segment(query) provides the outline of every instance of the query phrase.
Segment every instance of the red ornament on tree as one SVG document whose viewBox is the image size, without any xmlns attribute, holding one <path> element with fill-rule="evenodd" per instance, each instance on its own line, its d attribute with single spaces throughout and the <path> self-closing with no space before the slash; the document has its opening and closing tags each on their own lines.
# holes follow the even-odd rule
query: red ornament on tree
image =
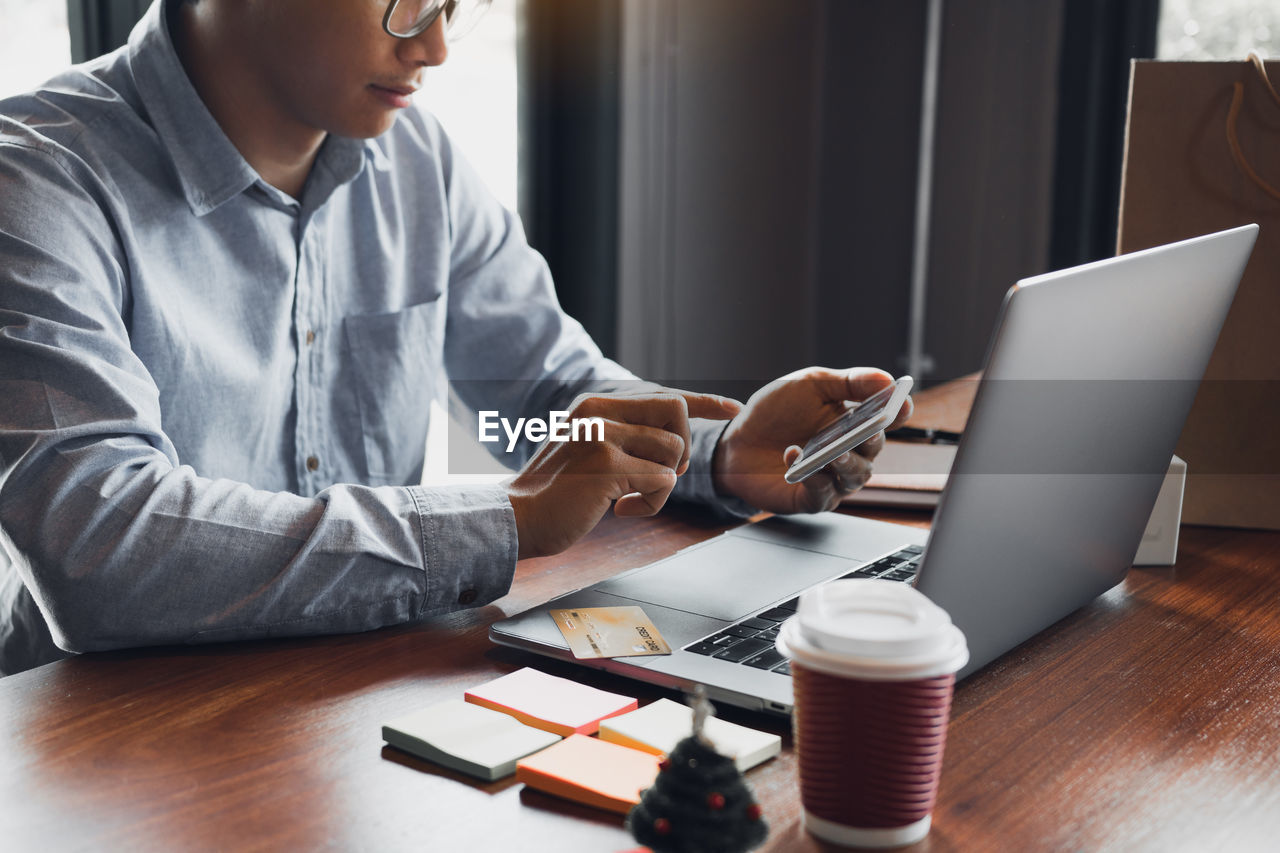
<svg viewBox="0 0 1280 853">
<path fill-rule="evenodd" d="M 753 803 L 746 809 L 746 816 L 753 821 L 762 819 L 762 810 L 759 804 Z"/>
<path fill-rule="evenodd" d="M 708 807 L 713 810 L 719 810 L 724 808 L 725 804 L 725 799 L 722 793 L 714 792 L 709 794 L 707 800 Z"/>
<path fill-rule="evenodd" d="M 653 825 L 654 831 L 661 835 L 668 835 L 671 830 L 671 823 L 665 818 L 657 818 Z"/>
</svg>

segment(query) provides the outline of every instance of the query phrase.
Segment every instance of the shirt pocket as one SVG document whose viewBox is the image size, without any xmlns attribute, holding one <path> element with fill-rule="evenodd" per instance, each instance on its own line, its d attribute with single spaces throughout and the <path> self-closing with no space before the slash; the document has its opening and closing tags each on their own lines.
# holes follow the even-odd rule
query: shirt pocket
<svg viewBox="0 0 1280 853">
<path fill-rule="evenodd" d="M 349 355 L 360 416 L 366 471 L 371 480 L 399 484 L 420 480 L 432 399 L 435 395 L 438 374 L 442 370 L 437 323 L 440 298 L 388 313 L 350 316 L 343 320 L 345 346 Z"/>
</svg>

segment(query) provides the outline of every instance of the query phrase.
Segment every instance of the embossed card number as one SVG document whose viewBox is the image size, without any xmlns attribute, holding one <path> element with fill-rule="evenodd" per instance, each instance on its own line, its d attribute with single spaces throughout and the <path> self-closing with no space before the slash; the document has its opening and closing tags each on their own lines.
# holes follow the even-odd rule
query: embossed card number
<svg viewBox="0 0 1280 853">
<path fill-rule="evenodd" d="M 576 658 L 608 658 L 645 655 L 670 654 L 671 649 L 658 630 L 639 606 L 615 606 L 608 607 L 560 609 L 549 612 Z"/>
</svg>

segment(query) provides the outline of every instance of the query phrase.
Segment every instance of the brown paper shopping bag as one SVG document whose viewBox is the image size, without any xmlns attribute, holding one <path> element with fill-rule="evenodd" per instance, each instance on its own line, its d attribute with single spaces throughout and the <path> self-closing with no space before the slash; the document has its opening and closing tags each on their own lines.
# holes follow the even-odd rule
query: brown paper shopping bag
<svg viewBox="0 0 1280 853">
<path fill-rule="evenodd" d="M 1265 63 L 1253 56 L 1247 62 L 1175 62 L 1139 61 L 1133 62 L 1117 250 L 1124 253 L 1252 222 L 1260 224 L 1259 238 L 1176 451 L 1189 464 L 1182 520 L 1189 523 L 1280 529 L 1280 97 L 1272 83 L 1280 81 L 1280 62 Z"/>
</svg>

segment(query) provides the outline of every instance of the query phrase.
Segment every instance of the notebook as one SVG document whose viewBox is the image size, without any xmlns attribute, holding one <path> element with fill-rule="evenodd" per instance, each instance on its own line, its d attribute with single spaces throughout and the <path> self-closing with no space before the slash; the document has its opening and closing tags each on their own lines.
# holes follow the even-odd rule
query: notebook
<svg viewBox="0 0 1280 853">
<path fill-rule="evenodd" d="M 490 626 L 493 641 L 678 690 L 704 683 L 712 699 L 783 715 L 793 710 L 789 663 L 776 654 L 771 637 L 806 588 L 845 576 L 876 576 L 912 583 L 949 614 L 966 636 L 971 657 L 962 678 L 1120 583 L 1134 558 L 1188 412 L 1256 238 L 1256 224 L 1021 280 L 1007 293 L 997 320 L 977 393 L 931 528 L 926 531 L 841 514 L 777 517 L 744 526 Z M 550 608 L 639 605 L 674 649 L 672 655 L 575 660 L 547 612 Z"/>
<path fill-rule="evenodd" d="M 946 481 L 957 449 L 956 445 L 898 441 L 889 439 L 876 459 L 872 474 L 865 487 L 845 497 L 842 503 L 849 505 L 898 506 L 920 508 L 935 508 Z"/>
</svg>

